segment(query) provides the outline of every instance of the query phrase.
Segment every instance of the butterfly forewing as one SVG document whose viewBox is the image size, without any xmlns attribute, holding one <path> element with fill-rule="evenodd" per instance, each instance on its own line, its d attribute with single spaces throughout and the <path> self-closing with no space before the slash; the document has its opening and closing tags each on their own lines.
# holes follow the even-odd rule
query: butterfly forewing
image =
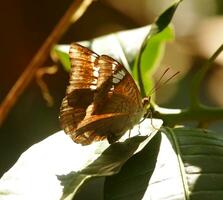
<svg viewBox="0 0 223 200">
<path fill-rule="evenodd" d="M 69 55 L 70 56 L 71 68 L 69 84 L 66 91 L 66 95 L 62 102 L 60 110 L 60 119 L 62 128 L 64 129 L 66 133 L 71 134 L 75 131 L 78 124 L 85 117 L 86 113 L 86 108 L 92 103 L 93 99 L 94 91 L 91 87 L 96 87 L 96 79 L 93 75 L 93 68 L 95 64 L 95 61 L 98 57 L 98 55 L 90 50 L 81 46 L 77 44 L 72 44 L 70 48 Z"/>
<path fill-rule="evenodd" d="M 89 144 L 93 141 L 97 141 L 108 137 L 109 142 L 113 142 L 120 138 L 125 131 L 131 128 L 134 124 L 140 120 L 144 112 L 141 97 L 138 89 L 134 81 L 128 71 L 120 63 L 108 56 L 104 55 L 100 56 L 88 49 L 77 44 L 72 44 L 70 50 L 71 67 L 70 82 L 66 92 L 66 96 L 63 100 L 60 112 L 60 119 L 62 126 L 66 133 L 70 135 L 75 142 L 80 143 L 84 145 Z"/>
<path fill-rule="evenodd" d="M 70 48 L 69 54 L 70 58 L 71 65 L 70 80 L 69 82 L 70 84 L 67 89 L 67 93 L 69 93 L 76 89 L 83 89 L 81 88 L 89 89 L 94 85 L 96 84 L 96 80 L 97 78 L 94 74 L 93 68 L 95 67 L 95 62 L 98 57 L 98 55 L 92 51 L 77 44 L 72 44 Z"/>
</svg>

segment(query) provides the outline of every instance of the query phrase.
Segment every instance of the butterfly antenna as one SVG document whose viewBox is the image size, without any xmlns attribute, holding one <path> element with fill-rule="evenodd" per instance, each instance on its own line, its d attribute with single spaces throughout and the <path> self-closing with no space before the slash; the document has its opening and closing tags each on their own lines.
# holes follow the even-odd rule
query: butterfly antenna
<svg viewBox="0 0 223 200">
<path fill-rule="evenodd" d="M 162 74 L 159 79 L 155 84 L 149 93 L 151 94 L 149 95 L 150 97 L 152 93 L 153 95 L 153 92 L 157 90 L 157 87 L 158 89 L 161 84 L 161 81 L 162 79 L 169 70 L 171 68 L 168 67 Z"/>
<path fill-rule="evenodd" d="M 174 74 L 168 78 L 168 79 L 161 83 L 162 80 L 165 75 L 169 70 L 171 68 L 167 68 L 163 73 L 152 89 L 151 89 L 150 93 L 149 97 L 150 96 L 162 86 L 168 82 L 173 78 L 180 73 L 179 71 Z"/>
<path fill-rule="evenodd" d="M 166 80 L 163 82 L 161 83 L 163 84 L 159 84 L 155 89 L 156 92 L 159 88 L 160 88 L 167 83 L 178 74 L 181 73 L 179 71 L 177 72 L 170 77 Z M 154 91 L 153 90 L 153 92 L 154 92 Z"/>
<path fill-rule="evenodd" d="M 173 78 L 181 72 L 179 71 L 176 72 L 176 73 L 171 76 L 166 80 L 161 84 L 166 84 L 168 82 Z"/>
</svg>

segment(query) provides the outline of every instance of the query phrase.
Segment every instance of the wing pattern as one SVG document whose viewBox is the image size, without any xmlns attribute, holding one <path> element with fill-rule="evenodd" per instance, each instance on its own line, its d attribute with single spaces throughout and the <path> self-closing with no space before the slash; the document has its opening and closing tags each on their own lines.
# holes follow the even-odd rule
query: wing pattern
<svg viewBox="0 0 223 200">
<path fill-rule="evenodd" d="M 71 69 L 69 85 L 67 88 L 66 95 L 62 102 L 60 110 L 60 120 L 62 127 L 65 131 L 77 143 L 84 145 L 107 138 L 110 142 L 114 142 L 122 136 L 126 130 L 130 129 L 133 125 L 139 121 L 143 114 L 144 110 L 140 93 L 133 79 L 127 70 L 119 63 L 111 57 L 104 55 L 99 56 L 89 49 L 75 43 L 71 45 L 70 51 Z"/>
</svg>

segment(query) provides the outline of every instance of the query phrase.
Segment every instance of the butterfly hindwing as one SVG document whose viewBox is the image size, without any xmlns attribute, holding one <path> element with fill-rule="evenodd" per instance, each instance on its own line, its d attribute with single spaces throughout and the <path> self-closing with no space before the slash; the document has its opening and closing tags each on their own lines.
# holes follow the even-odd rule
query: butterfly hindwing
<svg viewBox="0 0 223 200">
<path fill-rule="evenodd" d="M 123 121 L 127 118 L 127 114 L 123 113 L 111 113 L 109 114 L 93 115 L 88 118 L 87 118 L 80 123 L 75 133 L 73 140 L 78 143 L 84 144 L 84 145 L 92 143 L 92 141 L 97 141 L 102 140 L 109 137 L 110 138 L 115 138 L 119 139 L 125 130 L 124 123 L 120 123 L 118 124 L 115 122 L 119 121 Z M 116 136 L 112 133 L 115 131 L 116 133 L 120 133 L 120 134 Z M 114 135 L 114 137 L 110 136 Z M 112 129 L 110 128 L 113 127 Z"/>
</svg>

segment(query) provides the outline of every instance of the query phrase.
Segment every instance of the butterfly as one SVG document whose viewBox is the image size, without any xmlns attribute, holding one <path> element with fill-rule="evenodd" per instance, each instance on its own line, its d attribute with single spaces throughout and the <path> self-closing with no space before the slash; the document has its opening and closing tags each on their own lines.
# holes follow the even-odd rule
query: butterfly
<svg viewBox="0 0 223 200">
<path fill-rule="evenodd" d="M 114 59 L 106 55 L 99 55 L 87 48 L 76 43 L 72 43 L 70 47 L 69 54 L 71 65 L 70 77 L 69 84 L 66 90 L 66 94 L 62 101 L 60 109 L 60 123 L 66 134 L 70 136 L 74 142 L 84 145 L 88 145 L 95 141 L 99 141 L 107 139 L 109 143 L 115 143 L 126 131 L 130 129 L 139 122 L 146 112 L 146 109 L 149 102 L 148 98 L 142 98 L 139 90 L 135 82 L 130 74 L 123 65 Z"/>
</svg>

